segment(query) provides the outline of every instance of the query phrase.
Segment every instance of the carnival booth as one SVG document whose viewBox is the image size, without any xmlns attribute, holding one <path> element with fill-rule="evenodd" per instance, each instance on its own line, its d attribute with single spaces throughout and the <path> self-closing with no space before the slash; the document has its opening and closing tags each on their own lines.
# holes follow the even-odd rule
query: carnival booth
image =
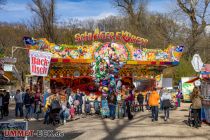
<svg viewBox="0 0 210 140">
<path fill-rule="evenodd" d="M 36 72 L 39 71 L 39 74 L 48 72 L 44 77 L 44 83 L 52 88 L 56 88 L 70 85 L 71 87 L 76 89 L 79 88 L 86 93 L 95 92 L 107 91 L 122 85 L 132 86 L 134 81 L 139 81 L 140 85 L 144 85 L 145 81 L 150 84 L 151 87 L 161 87 L 162 73 L 163 69 L 178 65 L 183 51 L 183 46 L 177 46 L 169 45 L 167 49 L 163 50 L 159 49 L 147 49 L 146 47 L 148 40 L 131 34 L 125 31 L 119 32 L 101 32 L 98 30 L 92 33 L 75 34 L 75 40 L 79 45 L 69 45 L 63 44 L 57 45 L 48 41 L 44 38 L 36 39 L 28 37 L 24 38 L 25 45 L 29 48 L 31 52 L 41 52 L 51 54 L 40 60 L 31 57 L 31 63 L 41 61 L 35 65 L 42 65 L 48 66 L 49 62 L 49 73 L 47 69 L 30 68 Z M 110 88 L 108 90 L 104 87 Z M 145 87 L 144 90 L 149 88 Z"/>
<path fill-rule="evenodd" d="M 202 80 L 201 81 L 201 91 L 203 92 L 201 92 L 204 97 L 204 98 L 203 102 L 202 100 L 203 108 L 202 110 L 204 115 L 203 114 L 203 119 L 208 123 L 210 123 L 210 64 L 205 64 L 201 71 L 201 76 L 200 76 Z"/>
</svg>

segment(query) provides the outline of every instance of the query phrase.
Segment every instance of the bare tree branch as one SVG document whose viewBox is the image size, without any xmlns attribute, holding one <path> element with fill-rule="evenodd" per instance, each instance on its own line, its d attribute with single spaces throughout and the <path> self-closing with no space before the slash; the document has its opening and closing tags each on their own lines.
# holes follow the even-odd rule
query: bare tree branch
<svg viewBox="0 0 210 140">
<path fill-rule="evenodd" d="M 30 4 L 29 7 L 32 12 L 36 14 L 36 15 L 40 20 L 42 28 L 42 29 L 46 35 L 49 40 L 54 42 L 56 41 L 55 39 L 54 30 L 55 26 L 54 28 L 55 18 L 55 0 L 44 0 L 46 1 L 40 0 L 32 0 L 32 3 L 34 4 Z"/>
<path fill-rule="evenodd" d="M 189 48 L 190 55 L 193 55 L 197 50 L 197 48 L 195 48 L 196 44 L 198 41 L 201 34 L 205 32 L 205 29 L 208 24 L 206 22 L 206 16 L 207 10 L 209 6 L 210 0 L 177 0 L 178 5 L 183 12 L 184 13 L 188 16 L 191 22 L 191 34 L 189 37 L 189 44 L 190 50 Z M 203 4 L 204 6 L 204 7 L 202 6 Z M 198 12 L 201 11 L 201 13 Z"/>
</svg>

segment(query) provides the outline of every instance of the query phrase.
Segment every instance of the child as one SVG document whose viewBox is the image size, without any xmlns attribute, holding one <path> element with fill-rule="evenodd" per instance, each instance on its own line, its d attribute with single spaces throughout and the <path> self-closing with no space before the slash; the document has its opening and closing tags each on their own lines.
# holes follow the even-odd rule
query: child
<svg viewBox="0 0 210 140">
<path fill-rule="evenodd" d="M 66 124 L 66 120 L 68 119 L 70 113 L 69 113 L 68 109 L 65 105 L 65 102 L 62 103 L 62 108 L 60 112 L 60 117 L 63 124 Z"/>
<path fill-rule="evenodd" d="M 71 120 L 74 120 L 75 114 L 75 110 L 74 105 L 71 105 L 70 110 L 69 108 L 69 113 L 71 117 Z"/>
</svg>

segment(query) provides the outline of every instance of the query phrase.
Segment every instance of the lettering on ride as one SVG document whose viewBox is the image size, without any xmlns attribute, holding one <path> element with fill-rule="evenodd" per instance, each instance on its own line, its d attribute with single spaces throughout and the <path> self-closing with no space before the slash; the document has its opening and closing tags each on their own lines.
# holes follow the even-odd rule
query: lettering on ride
<svg viewBox="0 0 210 140">
<path fill-rule="evenodd" d="M 92 41 L 101 40 L 113 40 L 122 41 L 128 43 L 135 43 L 139 45 L 147 45 L 148 41 L 147 39 L 143 38 L 133 35 L 130 33 L 126 31 L 116 32 L 117 33 L 112 32 L 108 32 L 100 31 L 102 32 L 96 31 L 93 33 L 89 33 L 85 32 L 82 34 L 79 33 L 75 34 L 75 41 L 78 42 Z"/>
</svg>

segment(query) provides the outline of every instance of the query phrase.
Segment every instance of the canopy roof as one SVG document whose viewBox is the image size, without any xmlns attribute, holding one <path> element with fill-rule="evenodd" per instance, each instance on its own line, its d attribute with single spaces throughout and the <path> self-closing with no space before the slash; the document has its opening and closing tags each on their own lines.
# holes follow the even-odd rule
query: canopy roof
<svg viewBox="0 0 210 140">
<path fill-rule="evenodd" d="M 25 37 L 24 40 L 26 46 L 30 49 L 51 52 L 52 54 L 52 58 L 51 62 L 54 63 L 84 63 L 89 64 L 95 61 L 95 56 L 98 55 L 102 55 L 107 56 L 109 52 L 110 53 L 116 52 L 115 53 L 117 54 L 121 61 L 125 61 L 127 65 L 159 65 L 157 66 L 163 65 L 165 66 L 176 65 L 178 64 L 183 51 L 183 46 L 177 46 L 169 45 L 167 49 L 163 50 L 159 49 L 155 49 L 139 48 L 132 46 L 134 45 L 130 43 L 114 42 L 104 42 L 106 43 L 98 42 L 94 42 L 90 45 L 77 45 L 79 46 L 72 45 L 68 45 L 64 44 L 58 45 L 51 43 L 44 38 L 36 39 L 28 37 Z M 108 47 L 111 45 L 113 47 Z M 115 48 L 113 49 L 110 48 Z"/>
</svg>

